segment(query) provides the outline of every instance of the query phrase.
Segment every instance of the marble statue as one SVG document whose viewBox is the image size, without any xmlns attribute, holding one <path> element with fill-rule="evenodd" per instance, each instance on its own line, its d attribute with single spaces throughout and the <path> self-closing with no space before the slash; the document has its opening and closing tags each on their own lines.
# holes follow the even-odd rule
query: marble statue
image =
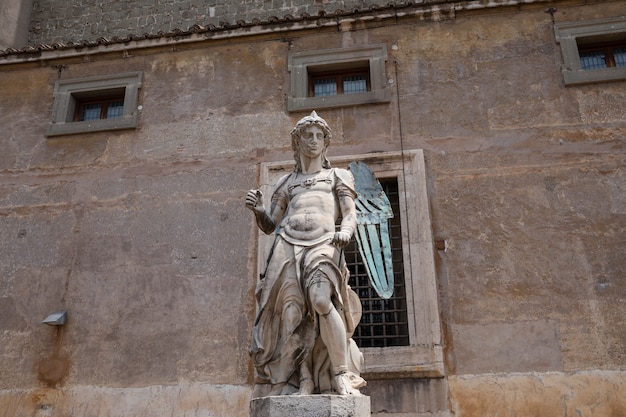
<svg viewBox="0 0 626 417">
<path fill-rule="evenodd" d="M 282 177 L 276 183 L 268 210 L 263 203 L 263 196 L 260 190 L 249 190 L 244 203 L 254 214 L 258 227 L 266 234 L 274 233 L 275 239 L 269 253 L 266 268 L 257 285 L 256 294 L 257 309 L 252 338 L 251 355 L 255 366 L 257 379 L 272 385 L 268 396 L 324 394 L 361 395 L 359 389 L 367 384 L 359 375 L 364 358 L 351 337 L 360 319 L 361 309 L 358 297 L 347 284 L 349 274 L 343 255 L 343 249 L 350 241 L 356 229 L 356 219 L 354 179 L 350 171 L 331 167 L 326 155 L 332 134 L 325 120 L 313 112 L 297 123 L 291 134 L 295 163 L 293 172 Z"/>
</svg>

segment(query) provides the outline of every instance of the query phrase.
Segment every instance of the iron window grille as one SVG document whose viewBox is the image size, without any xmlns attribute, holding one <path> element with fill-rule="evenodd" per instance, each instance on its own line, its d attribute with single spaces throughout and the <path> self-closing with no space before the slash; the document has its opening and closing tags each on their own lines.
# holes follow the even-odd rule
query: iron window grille
<svg viewBox="0 0 626 417">
<path fill-rule="evenodd" d="M 76 110 L 74 116 L 74 121 L 83 121 L 100 120 L 121 118 L 123 116 L 124 100 L 124 92 L 122 89 L 122 94 L 120 95 L 116 92 L 112 92 L 113 96 L 107 97 L 109 95 L 102 95 L 95 97 L 75 97 L 76 103 Z"/>
<path fill-rule="evenodd" d="M 344 94 L 352 94 L 363 93 L 371 90 L 371 85 L 368 64 L 366 61 L 363 69 L 343 70 L 318 72 L 312 71 L 309 72 L 309 97 L 315 97 L 332 96 Z"/>
<path fill-rule="evenodd" d="M 579 44 L 579 54 L 582 69 L 589 70 L 607 68 L 622 67 L 626 66 L 626 42 L 619 42 L 600 44 L 595 44 L 589 45 Z"/>
</svg>

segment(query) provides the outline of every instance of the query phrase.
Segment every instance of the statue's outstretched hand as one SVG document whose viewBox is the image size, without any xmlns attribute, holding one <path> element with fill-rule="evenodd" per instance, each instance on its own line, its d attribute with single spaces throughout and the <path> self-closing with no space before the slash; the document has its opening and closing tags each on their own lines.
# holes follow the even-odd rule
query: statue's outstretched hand
<svg viewBox="0 0 626 417">
<path fill-rule="evenodd" d="M 247 194 L 245 200 L 245 204 L 248 209 L 255 211 L 264 211 L 263 200 L 263 193 L 259 190 L 250 190 Z"/>
<path fill-rule="evenodd" d="M 350 243 L 351 237 L 350 233 L 338 231 L 340 232 L 336 232 L 331 243 L 335 245 L 340 248 L 342 248 L 346 246 Z"/>
</svg>

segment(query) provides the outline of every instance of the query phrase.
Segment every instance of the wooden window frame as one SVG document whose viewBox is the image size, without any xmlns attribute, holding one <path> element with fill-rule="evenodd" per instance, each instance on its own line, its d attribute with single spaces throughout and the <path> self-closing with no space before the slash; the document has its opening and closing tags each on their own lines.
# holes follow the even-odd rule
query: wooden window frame
<svg viewBox="0 0 626 417">
<path fill-rule="evenodd" d="M 610 45 L 614 42 L 626 42 L 626 16 L 588 21 L 557 23 L 554 28 L 556 41 L 560 44 L 563 61 L 562 72 L 565 85 L 574 85 L 603 82 L 626 80 L 626 67 L 612 67 L 597 69 L 583 69 L 581 65 L 580 52 L 590 46 Z"/>
<path fill-rule="evenodd" d="M 391 95 L 385 72 L 385 65 L 387 58 L 387 49 L 385 44 L 359 47 L 323 50 L 319 51 L 291 53 L 288 58 L 288 63 L 290 75 L 290 90 L 287 97 L 287 108 L 290 112 L 342 107 L 378 103 L 386 103 L 390 101 Z M 335 73 L 345 71 L 362 71 L 366 69 L 369 74 L 369 89 L 365 92 L 314 97 L 310 93 L 311 78 L 323 73 Z"/>
<path fill-rule="evenodd" d="M 626 48 L 626 40 L 619 40 L 621 41 L 616 41 L 601 43 L 590 44 L 578 43 L 578 47 L 579 53 L 592 52 L 603 52 L 605 61 L 606 68 L 613 68 L 618 67 L 616 63 L 614 52 L 617 49 L 622 48 Z"/>
<path fill-rule="evenodd" d="M 308 97 L 316 97 L 314 89 L 315 87 L 315 81 L 326 78 L 334 78 L 337 89 L 337 95 L 346 94 L 344 91 L 344 79 L 350 76 L 364 76 L 366 83 L 366 92 L 371 91 L 371 84 L 369 67 L 366 62 L 366 66 L 362 68 L 348 69 L 341 69 L 328 71 L 317 71 L 313 69 L 309 70 L 308 78 L 309 82 L 309 90 Z M 358 94 L 362 92 L 358 92 L 356 93 L 347 93 L 350 94 Z"/>
<path fill-rule="evenodd" d="M 75 134 L 136 128 L 138 121 L 138 97 L 142 82 L 142 72 L 137 72 L 127 73 L 92 77 L 77 79 L 59 80 L 55 83 L 52 119 L 46 131 L 46 136 L 50 137 Z M 105 119 L 82 121 L 76 121 L 76 115 L 77 109 L 83 100 L 101 100 L 122 96 L 124 104 L 121 117 Z"/>
<path fill-rule="evenodd" d="M 98 120 L 114 119 L 116 118 L 108 118 L 108 109 L 111 103 L 117 103 L 121 101 L 123 104 L 124 98 L 124 94 L 110 97 L 101 97 L 80 99 L 76 99 L 76 109 L 74 115 L 73 121 L 78 122 L 85 121 L 82 117 L 85 107 L 89 105 L 96 104 L 101 104 L 100 114 Z"/>
</svg>

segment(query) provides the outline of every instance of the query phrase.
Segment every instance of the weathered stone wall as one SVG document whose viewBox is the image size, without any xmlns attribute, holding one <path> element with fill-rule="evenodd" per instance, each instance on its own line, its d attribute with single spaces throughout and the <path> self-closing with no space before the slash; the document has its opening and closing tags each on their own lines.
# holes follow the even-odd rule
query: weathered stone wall
<svg viewBox="0 0 626 417">
<path fill-rule="evenodd" d="M 74 0 L 70 1 L 48 0 L 34 0 L 33 12 L 29 39 L 31 44 L 48 43 L 95 39 L 102 36 L 109 37 L 125 37 L 131 34 L 140 35 L 146 33 L 155 34 L 160 31 L 169 32 L 175 29 L 187 30 L 194 25 L 206 26 L 211 25 L 219 26 L 224 22 L 231 24 L 241 21 L 249 23 L 255 20 L 266 21 L 271 17 L 282 19 L 288 15 L 299 17 L 303 14 L 317 16 L 320 11 L 331 13 L 337 10 L 345 11 L 366 9 L 373 5 L 384 6 L 388 3 L 369 0 L 314 1 L 290 0 L 276 1 L 254 0 L 241 1 L 225 0 L 208 2 L 187 0 L 134 0 L 130 1 Z M 437 1 L 428 0 L 420 3 L 437 3 Z"/>
<path fill-rule="evenodd" d="M 252 378 L 247 352 L 253 309 L 256 232 L 241 197 L 256 183 L 258 162 L 291 159 L 288 133 L 302 114 L 287 114 L 284 95 L 288 89 L 287 54 L 292 52 L 385 43 L 390 54 L 386 69 L 393 90 L 391 103 L 320 111 L 334 130 L 331 156 L 424 148 L 435 237 L 447 243 L 435 256 L 448 377 L 444 379 L 371 381 L 373 415 L 421 416 L 625 416 L 626 322 L 626 263 L 625 82 L 564 88 L 560 73 L 561 56 L 553 37 L 551 16 L 540 8 L 491 14 L 458 15 L 455 20 L 424 22 L 405 20 L 369 27 L 329 28 L 283 39 L 266 36 L 129 51 L 124 58 L 105 54 L 0 68 L 0 234 L 0 312 L 5 321 L 0 329 L 0 416 L 123 415 L 246 416 Z M 142 70 L 139 129 L 46 139 L 44 135 L 52 107 L 52 92 L 56 78 L 66 79 Z M 556 21 L 578 20 L 622 15 L 626 2 L 618 1 L 599 5 L 557 7 Z M 58 330 L 40 323 L 49 312 L 62 307 L 69 309 L 69 324 Z"/>
<path fill-rule="evenodd" d="M 4 0 L 0 5 L 0 50 L 4 50 L 10 47 L 16 47 L 18 48 L 26 46 L 28 42 L 30 22 L 31 11 L 33 7 L 33 0 Z"/>
<path fill-rule="evenodd" d="M 467 376 L 454 376 L 449 379 L 453 410 L 455 416 L 571 416 L 594 416 L 617 417 L 624 415 L 626 409 L 624 397 L 626 382 L 624 372 L 600 371 L 590 371 L 592 372 L 566 373 L 489 374 Z"/>
</svg>

